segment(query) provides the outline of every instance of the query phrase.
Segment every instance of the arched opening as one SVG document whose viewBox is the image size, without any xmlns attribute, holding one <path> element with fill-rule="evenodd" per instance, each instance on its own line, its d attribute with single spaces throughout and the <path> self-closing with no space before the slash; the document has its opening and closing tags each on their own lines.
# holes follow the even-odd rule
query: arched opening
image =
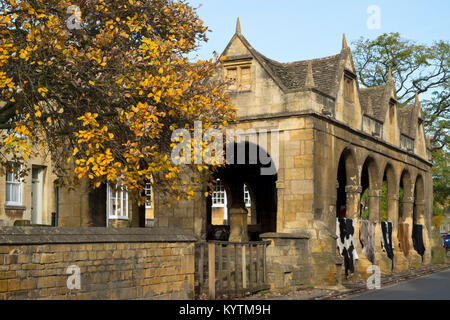
<svg viewBox="0 0 450 320">
<path fill-rule="evenodd" d="M 413 220 L 413 224 L 421 224 L 423 225 L 425 221 L 424 216 L 424 186 L 423 179 L 421 175 L 418 175 L 415 183 L 414 192 L 414 199 Z"/>
<path fill-rule="evenodd" d="M 357 178 L 356 169 L 356 165 L 354 157 L 350 149 L 344 149 L 340 157 L 338 165 L 336 186 L 337 190 L 336 207 L 336 218 L 344 218 L 348 216 L 349 203 L 347 203 L 347 196 L 348 186 L 353 186 L 357 187 L 356 182 Z"/>
<path fill-rule="evenodd" d="M 214 189 L 211 195 L 211 225 L 219 226 L 222 225 L 228 225 L 227 194 L 224 182 L 220 179 L 215 179 L 214 184 Z M 247 222 L 249 225 L 257 223 L 254 197 L 252 195 L 253 193 L 251 189 L 248 185 L 248 183 L 244 183 L 243 188 L 243 194 L 245 205 L 248 211 L 248 217 Z"/>
<path fill-rule="evenodd" d="M 207 239 L 212 239 L 229 240 L 233 235 L 233 212 L 239 209 L 245 220 L 240 222 L 248 240 L 259 240 L 259 234 L 267 232 L 276 232 L 277 192 L 276 187 L 277 175 L 275 169 L 273 174 L 269 174 L 261 168 L 268 168 L 274 165 L 271 157 L 262 147 L 249 142 L 233 143 L 230 148 L 234 149 L 234 159 L 227 159 L 227 164 L 219 169 L 213 174 L 215 182 L 214 192 L 207 199 Z M 245 158 L 241 155 L 245 151 Z"/>
<path fill-rule="evenodd" d="M 375 222 L 380 221 L 379 210 L 379 200 L 377 192 L 377 167 L 373 158 L 369 156 L 366 159 L 363 165 L 361 173 L 361 190 L 360 215 L 361 219 L 365 220 L 369 219 Z"/>
<path fill-rule="evenodd" d="M 403 222 L 407 222 L 407 221 L 411 214 L 410 209 L 411 208 L 407 205 L 410 203 L 410 199 L 412 195 L 411 192 L 411 178 L 409 173 L 406 169 L 404 170 L 403 170 L 401 175 L 399 189 L 399 221 Z"/>
<path fill-rule="evenodd" d="M 354 272 L 354 260 L 358 258 L 355 248 L 354 240 L 355 230 L 354 220 L 358 215 L 360 187 L 357 184 L 357 174 L 355 158 L 350 149 L 344 149 L 340 157 L 338 165 L 336 186 L 337 190 L 336 209 L 336 224 L 337 248 L 340 254 L 344 259 L 345 276 Z"/>
<path fill-rule="evenodd" d="M 389 164 L 387 164 L 383 173 L 383 177 L 381 187 L 381 195 L 380 216 L 381 226 L 382 248 L 386 253 L 388 258 L 392 260 L 391 269 L 394 267 L 394 248 L 393 241 L 396 233 L 395 228 L 397 225 L 397 200 L 395 182 L 395 173 L 393 167 Z"/>
<path fill-rule="evenodd" d="M 401 174 L 399 182 L 398 201 L 398 230 L 397 237 L 399 246 L 405 257 L 408 257 L 409 255 L 410 246 L 409 241 L 412 229 L 411 223 L 413 222 L 411 217 L 412 211 L 411 205 L 412 205 L 411 195 L 412 197 L 411 186 L 411 178 L 408 170 L 404 169 Z"/>
<path fill-rule="evenodd" d="M 381 221 L 392 221 L 396 225 L 398 220 L 398 216 L 397 203 L 398 197 L 396 185 L 395 172 L 391 164 L 388 163 L 385 168 L 383 175 L 383 180 L 381 188 L 382 193 L 381 206 Z"/>
<path fill-rule="evenodd" d="M 412 218 L 413 222 L 412 240 L 414 249 L 416 250 L 419 255 L 423 256 L 425 251 L 423 236 L 425 225 L 425 212 L 424 189 L 424 185 L 422 176 L 418 175 L 415 182 L 414 187 L 414 202 Z"/>
</svg>

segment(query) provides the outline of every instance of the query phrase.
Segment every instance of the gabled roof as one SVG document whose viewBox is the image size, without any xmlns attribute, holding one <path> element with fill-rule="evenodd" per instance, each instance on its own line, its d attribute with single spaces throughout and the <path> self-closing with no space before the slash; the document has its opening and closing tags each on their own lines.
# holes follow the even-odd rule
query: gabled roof
<svg viewBox="0 0 450 320">
<path fill-rule="evenodd" d="M 316 89 L 330 96 L 334 96 L 335 88 L 337 85 L 336 78 L 336 74 L 338 70 L 341 54 L 317 59 L 308 60 L 286 63 L 281 63 L 268 58 L 253 48 L 241 33 L 236 33 L 225 50 L 226 51 L 235 38 L 239 38 L 251 54 L 269 74 L 282 90 L 300 90 L 308 88 L 306 84 L 308 65 L 311 61 L 314 84 Z M 227 59 L 235 59 L 238 57 L 227 57 Z"/>
<path fill-rule="evenodd" d="M 359 93 L 359 97 L 362 110 L 364 114 L 381 122 L 384 123 L 386 114 L 386 111 L 389 101 L 386 99 L 387 85 L 382 85 L 366 88 L 361 88 Z M 369 99 L 371 103 L 371 106 L 369 106 Z"/>
<path fill-rule="evenodd" d="M 417 121 L 414 116 L 414 106 L 404 106 L 402 107 L 398 107 L 397 111 L 399 128 L 401 133 L 413 139 L 415 138 L 415 124 Z"/>
<path fill-rule="evenodd" d="M 300 90 L 306 88 L 306 83 L 308 64 L 311 61 L 313 78 L 315 86 L 318 90 L 328 95 L 332 95 L 335 84 L 335 76 L 337 69 L 340 55 L 333 56 L 317 59 L 308 60 L 286 63 L 280 63 L 269 59 L 261 55 L 261 58 L 264 59 L 265 63 L 280 80 L 286 88 L 293 90 Z"/>
</svg>

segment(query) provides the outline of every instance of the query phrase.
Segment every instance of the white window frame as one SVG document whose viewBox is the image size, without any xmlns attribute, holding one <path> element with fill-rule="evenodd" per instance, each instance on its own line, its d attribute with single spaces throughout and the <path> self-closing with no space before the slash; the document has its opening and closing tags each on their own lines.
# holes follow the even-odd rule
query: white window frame
<svg viewBox="0 0 450 320">
<path fill-rule="evenodd" d="M 214 190 L 212 196 L 211 195 L 212 201 L 212 207 L 226 207 L 227 205 L 227 198 L 225 188 L 221 180 L 217 179 L 215 182 Z M 216 200 L 221 200 L 219 199 L 224 199 L 222 203 Z M 223 194 L 223 197 L 219 196 Z"/>
<path fill-rule="evenodd" d="M 22 185 L 23 181 L 19 176 L 19 179 L 16 179 L 15 175 L 17 173 L 11 170 L 8 170 L 6 175 L 5 178 L 5 205 L 10 206 L 22 206 Z M 8 201 L 6 197 L 7 193 L 8 184 L 17 185 L 19 186 L 18 190 L 18 202 L 12 201 Z M 8 181 L 8 174 L 9 174 L 12 173 L 12 177 L 13 179 L 12 181 Z M 23 166 L 19 166 L 18 170 L 20 174 L 22 167 Z"/>
<path fill-rule="evenodd" d="M 122 184 L 117 184 L 121 186 L 114 191 L 110 184 L 108 182 L 107 187 L 107 211 L 108 219 L 114 219 L 129 220 L 128 196 L 128 193 L 125 188 Z M 120 209 L 118 209 L 114 212 L 111 211 L 114 210 L 110 207 L 111 199 L 113 193 L 115 193 L 115 205 L 117 209 L 118 205 L 118 201 L 120 201 Z M 123 205 L 125 199 L 125 209 Z"/>
<path fill-rule="evenodd" d="M 246 184 L 244 184 L 244 199 L 245 205 L 247 208 L 251 207 L 251 199 L 249 190 Z"/>
<path fill-rule="evenodd" d="M 152 203 L 152 193 L 151 195 L 152 190 L 151 187 L 151 183 L 146 183 L 144 191 L 146 197 L 145 204 L 145 208 L 148 209 L 152 208 L 151 201 Z"/>
</svg>

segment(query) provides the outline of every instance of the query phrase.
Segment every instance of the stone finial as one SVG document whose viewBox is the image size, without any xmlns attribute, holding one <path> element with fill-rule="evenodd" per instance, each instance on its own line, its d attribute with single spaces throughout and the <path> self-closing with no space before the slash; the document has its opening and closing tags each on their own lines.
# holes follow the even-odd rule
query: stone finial
<svg viewBox="0 0 450 320">
<path fill-rule="evenodd" d="M 418 92 L 416 92 L 415 95 L 415 104 L 416 106 L 420 106 L 420 100 L 419 102 Z"/>
<path fill-rule="evenodd" d="M 342 49 L 347 49 L 349 48 L 347 44 L 345 33 L 343 33 L 342 44 Z"/>
<path fill-rule="evenodd" d="M 239 17 L 237 18 L 236 27 L 236 32 L 237 34 L 241 34 L 241 27 Z"/>
<path fill-rule="evenodd" d="M 312 69 L 312 61 L 309 61 L 307 66 L 307 70 L 305 82 L 305 87 L 307 88 L 311 88 L 315 87 L 315 86 Z"/>
<path fill-rule="evenodd" d="M 388 72 L 387 81 L 391 81 L 393 80 L 392 77 L 392 71 L 390 66 L 389 65 Z"/>
</svg>

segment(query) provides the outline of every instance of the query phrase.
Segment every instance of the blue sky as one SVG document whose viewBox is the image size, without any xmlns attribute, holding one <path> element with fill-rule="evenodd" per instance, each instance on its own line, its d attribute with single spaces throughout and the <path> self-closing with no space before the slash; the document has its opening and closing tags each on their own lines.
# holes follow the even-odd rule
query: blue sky
<svg viewBox="0 0 450 320">
<path fill-rule="evenodd" d="M 350 0 L 327 1 L 323 0 L 280 0 L 276 1 L 262 0 L 189 0 L 190 4 L 195 7 L 202 5 L 197 11 L 200 17 L 212 31 L 208 35 L 209 41 L 201 46 L 191 58 L 210 59 L 214 50 L 221 54 L 234 33 L 236 18 L 240 18 L 243 34 L 254 48 L 270 58 L 281 62 L 285 62 L 315 58 L 337 54 L 341 47 L 342 33 L 345 33 L 349 44 L 361 37 L 374 38 L 383 33 L 399 32 L 402 37 L 422 43 L 430 44 L 438 40 L 450 40 L 450 0 L 429 0 L 425 1 L 413 0 L 386 0 L 382 1 Z M 376 5 L 380 10 L 380 29 L 369 29 L 366 22 L 370 17 L 366 10 L 372 5 Z"/>
</svg>

